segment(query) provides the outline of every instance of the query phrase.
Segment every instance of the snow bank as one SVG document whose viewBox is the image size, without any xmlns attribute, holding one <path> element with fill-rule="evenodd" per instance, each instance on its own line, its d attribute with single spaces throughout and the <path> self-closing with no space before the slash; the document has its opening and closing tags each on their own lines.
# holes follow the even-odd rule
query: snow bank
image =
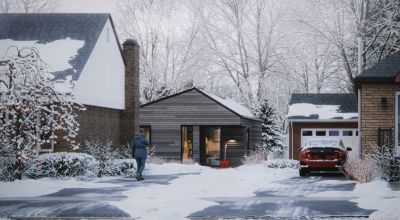
<svg viewBox="0 0 400 220">
<path fill-rule="evenodd" d="M 261 188 L 274 186 L 273 181 L 298 175 L 296 169 L 273 169 L 269 168 L 264 165 L 245 165 L 237 168 L 219 169 L 212 169 L 208 167 L 202 167 L 198 165 L 170 164 L 165 164 L 161 165 L 152 165 L 147 175 L 164 174 L 170 174 L 189 173 L 171 181 L 169 185 L 155 185 L 139 187 L 130 190 L 125 193 L 129 198 L 121 201 L 112 202 L 112 203 L 130 214 L 133 218 L 150 219 L 182 219 L 194 212 L 199 211 L 209 206 L 215 205 L 217 203 L 201 198 L 226 197 L 239 197 L 254 196 L 254 192 Z M 191 172 L 202 172 L 199 174 L 190 174 Z M 136 198 L 139 194 L 140 199 Z"/>
<path fill-rule="evenodd" d="M 343 113 L 339 112 L 339 105 L 316 105 L 308 103 L 296 103 L 298 104 L 293 104 L 289 106 L 289 108 L 288 117 L 297 116 L 309 117 L 312 115 L 319 115 L 318 119 L 333 119 L 337 118 L 344 119 L 349 119 L 358 117 L 358 113 L 357 112 L 353 113 Z"/>
<path fill-rule="evenodd" d="M 38 180 L 30 179 L 17 180 L 13 182 L 0 182 L 0 198 L 9 197 L 32 197 L 44 195 L 56 192 L 64 188 L 92 188 L 111 187 L 115 187 L 115 184 L 95 182 L 96 181 L 89 182 L 72 179 L 66 180 L 60 180 L 48 178 L 36 179 Z"/>
</svg>

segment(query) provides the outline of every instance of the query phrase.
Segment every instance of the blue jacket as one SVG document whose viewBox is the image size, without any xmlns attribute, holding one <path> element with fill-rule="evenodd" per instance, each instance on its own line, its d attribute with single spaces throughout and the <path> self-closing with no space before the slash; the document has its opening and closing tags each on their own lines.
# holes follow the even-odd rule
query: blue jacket
<svg viewBox="0 0 400 220">
<path fill-rule="evenodd" d="M 148 141 L 146 139 L 144 135 L 137 135 L 133 138 L 131 146 L 132 150 L 132 156 L 135 158 L 147 158 L 147 151 L 146 147 L 150 145 Z"/>
</svg>

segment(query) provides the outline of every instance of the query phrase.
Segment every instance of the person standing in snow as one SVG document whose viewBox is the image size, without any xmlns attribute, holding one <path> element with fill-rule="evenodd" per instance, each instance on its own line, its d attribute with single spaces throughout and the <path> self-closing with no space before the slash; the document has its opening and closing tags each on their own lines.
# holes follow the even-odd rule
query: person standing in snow
<svg viewBox="0 0 400 220">
<path fill-rule="evenodd" d="M 147 158 L 147 149 L 145 148 L 149 147 L 149 143 L 146 139 L 144 134 L 145 130 L 142 128 L 139 129 L 139 134 L 135 135 L 135 137 L 133 138 L 131 146 L 132 150 L 132 157 L 136 159 L 137 167 L 137 172 L 136 179 L 139 181 L 144 180 L 142 174 L 145 167 L 145 163 Z"/>
</svg>

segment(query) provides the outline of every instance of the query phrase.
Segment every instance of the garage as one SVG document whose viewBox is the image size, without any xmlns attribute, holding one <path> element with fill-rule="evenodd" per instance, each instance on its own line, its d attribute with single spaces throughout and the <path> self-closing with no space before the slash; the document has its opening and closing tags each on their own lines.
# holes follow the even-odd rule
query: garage
<svg viewBox="0 0 400 220">
<path fill-rule="evenodd" d="M 301 130 L 301 146 L 304 146 L 306 142 L 310 139 L 315 138 L 337 138 L 343 141 L 345 147 L 349 147 L 352 148 L 352 151 L 348 152 L 349 158 L 353 159 L 358 158 L 359 146 L 359 144 L 358 129 L 350 128 L 341 129 L 333 128 L 319 128 L 315 129 L 305 128 Z"/>
<path fill-rule="evenodd" d="M 289 150 L 289 157 L 292 159 L 299 159 L 300 149 L 306 141 L 312 138 L 338 138 L 342 140 L 346 147 L 351 147 L 353 151 L 349 152 L 349 158 L 358 158 L 360 154 L 358 124 L 358 111 L 356 99 L 354 94 L 311 94 L 292 94 L 289 104 L 288 120 L 289 126 L 288 136 Z"/>
</svg>

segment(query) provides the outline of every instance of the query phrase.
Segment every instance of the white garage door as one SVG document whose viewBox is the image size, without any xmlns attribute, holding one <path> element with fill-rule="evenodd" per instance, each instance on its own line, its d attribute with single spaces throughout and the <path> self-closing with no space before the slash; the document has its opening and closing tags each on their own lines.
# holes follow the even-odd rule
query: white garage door
<svg viewBox="0 0 400 220">
<path fill-rule="evenodd" d="M 349 152 L 349 158 L 356 159 L 354 158 L 359 158 L 359 146 L 358 129 L 301 129 L 301 144 L 303 147 L 307 140 L 314 138 L 338 138 L 342 140 L 346 148 L 347 147 L 351 147 L 352 149 L 353 150 Z"/>
</svg>

